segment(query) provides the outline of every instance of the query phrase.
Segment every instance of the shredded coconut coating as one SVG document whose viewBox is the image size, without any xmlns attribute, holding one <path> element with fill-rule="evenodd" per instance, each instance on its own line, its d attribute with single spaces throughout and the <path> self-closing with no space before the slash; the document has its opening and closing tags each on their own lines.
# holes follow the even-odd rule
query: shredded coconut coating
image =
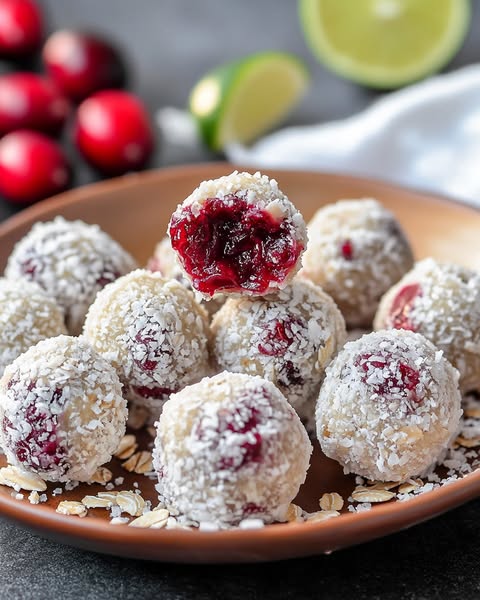
<svg viewBox="0 0 480 600">
<path fill-rule="evenodd" d="M 230 298 L 212 320 L 212 355 L 219 369 L 260 376 L 276 384 L 310 430 L 314 428 L 315 405 L 326 366 L 345 341 L 346 335 L 344 319 L 332 299 L 319 288 L 308 281 L 296 278 L 288 287 L 274 295 L 263 298 Z"/>
<path fill-rule="evenodd" d="M 249 517 L 268 522 L 285 520 L 288 506 L 305 480 L 312 448 L 305 430 L 294 410 L 273 384 L 259 377 L 224 372 L 186 388 L 174 396 L 166 403 L 158 424 L 154 452 L 154 465 L 159 477 L 158 489 L 160 500 L 169 509 L 196 523 L 208 522 L 223 527 L 236 524 Z"/>
<path fill-rule="evenodd" d="M 445 357 L 460 371 L 460 386 L 462 391 L 466 392 L 474 390 L 480 391 L 480 274 L 457 265 L 440 263 L 431 258 L 419 262 L 393 287 L 382 298 L 374 323 L 375 329 L 395 327 L 393 308 L 400 293 L 408 286 L 419 286 L 414 289 L 416 293 L 408 305 L 405 325 L 422 334 L 445 353 Z"/>
<path fill-rule="evenodd" d="M 180 217 L 188 207 L 194 216 L 200 215 L 203 206 L 208 199 L 215 198 L 228 202 L 231 195 L 244 200 L 248 203 L 266 211 L 275 219 L 289 222 L 291 226 L 291 235 L 303 248 L 296 263 L 283 281 L 279 282 L 272 280 L 268 292 L 274 292 L 285 287 L 301 267 L 301 257 L 307 245 L 307 228 L 302 215 L 283 192 L 279 189 L 277 181 L 257 172 L 252 175 L 251 173 L 234 171 L 230 174 L 214 180 L 203 181 L 177 208 L 172 217 L 168 230 L 169 231 L 173 220 Z M 238 293 L 227 290 L 220 290 L 226 294 L 238 295 Z M 183 271 L 182 259 L 179 255 L 179 262 Z M 184 271 L 186 278 L 191 281 L 190 276 Z M 247 290 L 241 295 L 254 293 Z M 211 297 L 205 293 L 206 299 Z"/>
<path fill-rule="evenodd" d="M 175 279 L 191 291 L 192 289 L 191 283 L 186 276 L 172 247 L 169 237 L 165 236 L 156 246 L 153 255 L 149 260 L 146 268 L 154 272 L 158 271 L 164 277 L 168 279 Z M 225 297 L 219 293 L 215 298 L 203 299 L 199 296 L 199 300 L 211 318 L 225 302 Z"/>
<path fill-rule="evenodd" d="M 308 225 L 309 243 L 303 258 L 303 268 L 301 274 L 320 286 L 333 298 L 340 309 L 349 328 L 370 327 L 381 296 L 413 266 L 413 255 L 409 244 L 394 215 L 383 207 L 375 199 L 361 199 L 359 200 L 342 200 L 318 210 Z"/>
<path fill-rule="evenodd" d="M 99 292 L 86 317 L 84 334 L 98 352 L 113 364 L 123 385 L 126 397 L 134 403 L 149 408 L 153 420 L 157 419 L 164 403 L 171 394 L 209 374 L 208 338 L 209 334 L 208 320 L 205 310 L 196 302 L 192 293 L 175 280 L 164 279 L 160 274 L 138 269 L 117 280 Z"/>
<path fill-rule="evenodd" d="M 372 480 L 401 481 L 420 475 L 442 458 L 458 429 L 462 413 L 460 392 L 458 388 L 458 372 L 426 338 L 419 334 L 404 330 L 391 330 L 371 333 L 355 341 L 347 343 L 327 369 L 326 376 L 320 392 L 316 413 L 317 433 L 323 452 L 343 465 L 346 473 L 354 473 Z"/>
<path fill-rule="evenodd" d="M 61 335 L 40 342 L 19 357 L 6 368 L 0 383 L 0 441 L 9 463 L 36 474 L 48 481 L 89 481 L 98 467 L 110 460 L 124 434 L 127 415 L 126 402 L 122 396 L 121 384 L 112 366 L 97 353 L 85 339 Z"/>
<path fill-rule="evenodd" d="M 136 267 L 134 259 L 116 242 L 96 225 L 90 225 L 80 221 L 68 221 L 61 217 L 56 217 L 53 221 L 36 223 L 28 234 L 17 243 L 9 259 L 5 272 L 7 278 L 13 280 L 24 279 L 35 282 L 53 298 L 64 311 L 66 324 L 70 333 L 74 335 L 80 333 L 87 310 L 99 290 L 118 277 L 127 273 Z"/>
<path fill-rule="evenodd" d="M 31 346 L 44 339 L 66 333 L 62 310 L 40 287 L 33 283 L 20 279 L 16 281 L 11 281 L 0 277 L 0 329 L 1 333 L 0 346 L 0 376 L 2 375 L 5 367 Z"/>
</svg>

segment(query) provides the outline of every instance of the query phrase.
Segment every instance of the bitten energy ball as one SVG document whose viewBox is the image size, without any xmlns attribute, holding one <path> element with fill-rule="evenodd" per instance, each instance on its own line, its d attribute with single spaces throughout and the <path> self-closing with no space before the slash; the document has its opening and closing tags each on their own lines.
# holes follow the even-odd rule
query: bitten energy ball
<svg viewBox="0 0 480 600">
<path fill-rule="evenodd" d="M 284 519 L 289 504 L 294 498 L 305 479 L 312 448 L 305 430 L 294 410 L 274 385 L 259 377 L 224 372 L 186 388 L 174 396 L 166 403 L 158 424 L 154 453 L 154 465 L 159 477 L 158 491 L 160 499 L 167 507 L 196 522 L 211 522 L 221 526 L 234 525 L 245 518 L 257 518 L 267 522 Z"/>
<path fill-rule="evenodd" d="M 127 415 L 126 402 L 122 396 L 121 385 L 113 368 L 82 338 L 62 336 L 41 341 L 20 356 L 6 368 L 0 383 L 0 444 L 4 450 L 9 463 L 36 474 L 48 481 L 66 481 L 70 480 L 89 481 L 98 467 L 109 461 L 124 434 Z"/>
<path fill-rule="evenodd" d="M 169 234 L 172 245 L 187 276 L 195 289 L 206 297 L 213 297 L 217 292 L 263 295 L 284 287 L 300 267 L 300 260 L 307 241 L 305 224 L 302 216 L 283 193 L 279 190 L 277 182 L 259 174 L 235 173 L 215 180 L 205 181 L 179 206 L 172 216 L 169 227 Z"/>
<path fill-rule="evenodd" d="M 68 221 L 58 216 L 54 221 L 35 224 L 31 231 L 16 245 L 9 259 L 5 273 L 6 277 L 12 280 L 24 279 L 35 282 L 53 298 L 64 311 L 66 324 L 70 333 L 75 334 L 80 332 L 88 308 L 99 290 L 112 281 L 135 268 L 135 261 L 122 247 L 96 225 L 89 225 L 80 221 Z"/>
<path fill-rule="evenodd" d="M 5 367 L 31 346 L 44 339 L 66 333 L 62 309 L 36 285 L 23 280 L 11 281 L 0 277 L 0 377 Z"/>
<path fill-rule="evenodd" d="M 309 236 L 309 244 L 303 258 L 302 275 L 319 285 L 335 300 L 343 315 L 349 328 L 370 327 L 381 296 L 413 266 L 413 256 L 408 242 L 395 217 L 375 200 L 371 199 L 362 200 L 343 200 L 318 210 L 308 226 Z"/>
<path fill-rule="evenodd" d="M 375 329 L 395 328 L 420 332 L 438 348 L 444 351 L 445 357 L 460 371 L 460 387 L 466 392 L 480 389 L 480 274 L 457 265 L 440 263 L 430 258 L 420 262 L 393 287 L 382 298 L 374 323 Z"/>
<path fill-rule="evenodd" d="M 344 319 L 332 299 L 318 287 L 307 281 L 297 279 L 277 294 L 262 298 L 230 298 L 212 320 L 213 344 L 213 357 L 220 369 L 262 376 L 277 385 L 305 423 L 313 422 L 316 401 L 326 366 L 333 356 L 344 343 L 346 335 Z"/>
<path fill-rule="evenodd" d="M 188 289 L 192 289 L 190 282 L 186 276 L 171 245 L 170 239 L 166 236 L 156 245 L 153 256 L 148 260 L 147 269 L 161 273 L 166 279 L 175 279 Z M 221 294 L 212 299 L 202 300 L 202 304 L 210 316 L 213 316 L 223 304 L 225 299 Z"/>
<path fill-rule="evenodd" d="M 136 270 L 113 283 L 100 292 L 87 315 L 84 332 L 87 338 L 102 355 L 113 364 L 124 386 L 124 392 L 130 401 L 150 409 L 152 420 L 158 418 L 164 402 L 173 393 L 209 374 L 208 351 L 208 328 L 207 315 L 201 306 L 197 304 L 192 293 L 175 280 L 165 280 L 160 274 L 142 270 Z"/>
<path fill-rule="evenodd" d="M 458 372 L 426 338 L 419 334 L 402 330 L 390 330 L 368 334 L 356 341 L 349 342 L 329 366 L 320 393 L 316 411 L 317 433 L 323 452 L 343 465 L 345 472 L 352 472 L 372 480 L 401 481 L 420 475 L 441 458 L 457 430 L 462 413 L 460 393 L 458 387 Z"/>
</svg>

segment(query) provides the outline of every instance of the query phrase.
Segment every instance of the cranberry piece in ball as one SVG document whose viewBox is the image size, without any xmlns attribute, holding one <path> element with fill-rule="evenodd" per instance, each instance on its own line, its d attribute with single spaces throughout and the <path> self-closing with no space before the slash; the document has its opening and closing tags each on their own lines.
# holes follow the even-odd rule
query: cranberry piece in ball
<svg viewBox="0 0 480 600">
<path fill-rule="evenodd" d="M 120 174 L 133 170 L 138 170 L 145 166 L 153 150 L 154 144 L 154 136 L 147 112 L 141 101 L 131 94 L 122 91 L 111 90 L 100 92 L 90 97 L 79 106 L 74 134 L 74 138 L 76 145 L 87 161 L 100 170 L 109 174 Z"/>
<path fill-rule="evenodd" d="M 7 59 L 23 58 L 31 54 L 37 50 L 41 44 L 43 39 L 43 26 L 42 17 L 39 8 L 36 3 L 30 0 L 0 0 L 0 58 L 9 58 Z"/>
<path fill-rule="evenodd" d="M 284 288 L 298 270 L 302 253 L 306 245 L 306 228 L 302 216 L 278 187 L 277 182 L 259 174 L 235 173 L 215 180 L 203 182 L 177 209 L 170 220 L 169 231 L 172 245 L 186 274 L 195 290 L 207 298 L 220 293 L 263 295 Z"/>
<path fill-rule="evenodd" d="M 34 202 L 56 194 L 68 188 L 71 180 L 71 171 L 65 155 L 61 147 L 55 142 L 41 133 L 28 130 L 19 130 L 8 134 L 0 140 L 0 193 L 11 202 L 22 204 Z"/>
<path fill-rule="evenodd" d="M 79 102 L 95 92 L 104 89 L 122 87 L 125 82 L 126 74 L 123 60 L 119 52 L 107 41 L 95 35 L 89 33 L 67 30 L 62 30 L 54 33 L 48 38 L 43 50 L 43 59 L 47 72 L 61 91 L 74 101 Z"/>
<path fill-rule="evenodd" d="M 0 136 L 18 129 L 32 129 L 55 135 L 59 134 L 70 111 L 70 106 L 68 101 L 49 80 L 36 74 L 24 72 L 0 76 Z"/>
</svg>

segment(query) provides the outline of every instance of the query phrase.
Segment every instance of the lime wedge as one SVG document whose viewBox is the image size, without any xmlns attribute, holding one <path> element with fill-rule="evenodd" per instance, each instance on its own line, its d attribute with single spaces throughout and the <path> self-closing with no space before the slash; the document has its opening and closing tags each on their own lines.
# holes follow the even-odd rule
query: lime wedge
<svg viewBox="0 0 480 600">
<path fill-rule="evenodd" d="M 377 88 L 395 88 L 419 79 L 440 69 L 452 58 L 462 43 L 467 33 L 470 19 L 470 0 L 299 0 L 300 21 L 307 41 L 315 55 L 330 68 L 346 78 Z"/>
<path fill-rule="evenodd" d="M 304 93 L 308 85 L 309 75 L 305 65 L 296 57 L 291 54 L 271 51 L 254 54 L 240 60 L 220 66 L 203 77 L 192 90 L 189 103 L 191 112 L 197 122 L 201 136 L 206 144 L 213 150 L 220 150 L 231 142 L 249 143 L 281 122 Z"/>
</svg>

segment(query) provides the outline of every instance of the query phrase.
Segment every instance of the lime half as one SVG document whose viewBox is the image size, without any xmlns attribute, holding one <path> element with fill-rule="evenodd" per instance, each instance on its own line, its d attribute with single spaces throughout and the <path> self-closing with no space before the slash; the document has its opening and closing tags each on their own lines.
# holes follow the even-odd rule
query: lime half
<svg viewBox="0 0 480 600">
<path fill-rule="evenodd" d="M 194 87 L 190 96 L 190 111 L 196 120 L 203 140 L 212 150 L 220 150 L 231 142 L 249 143 L 281 122 L 305 92 L 309 81 L 309 74 L 304 64 L 292 54 L 271 51 L 254 54 L 240 60 L 220 66 L 203 77 Z"/>
<path fill-rule="evenodd" d="M 315 55 L 330 68 L 345 77 L 364 84 L 380 88 L 395 88 L 419 79 L 440 69 L 453 57 L 463 41 L 468 30 L 470 15 L 469 0 L 299 0 L 300 19 L 307 41 Z"/>
</svg>

